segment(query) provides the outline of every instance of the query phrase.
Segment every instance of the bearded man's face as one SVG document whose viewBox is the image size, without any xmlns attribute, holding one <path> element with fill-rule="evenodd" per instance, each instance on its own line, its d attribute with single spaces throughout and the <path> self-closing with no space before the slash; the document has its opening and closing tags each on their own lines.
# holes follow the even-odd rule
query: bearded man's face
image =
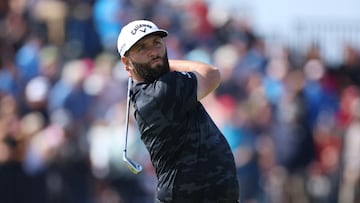
<svg viewBox="0 0 360 203">
<path fill-rule="evenodd" d="M 134 68 L 136 73 L 146 82 L 152 82 L 159 78 L 162 75 L 170 71 L 168 57 L 166 51 L 164 57 L 159 56 L 146 63 L 138 63 L 133 61 L 131 62 Z M 151 62 L 156 60 L 160 61 L 158 63 L 152 64 L 153 63 Z"/>
</svg>

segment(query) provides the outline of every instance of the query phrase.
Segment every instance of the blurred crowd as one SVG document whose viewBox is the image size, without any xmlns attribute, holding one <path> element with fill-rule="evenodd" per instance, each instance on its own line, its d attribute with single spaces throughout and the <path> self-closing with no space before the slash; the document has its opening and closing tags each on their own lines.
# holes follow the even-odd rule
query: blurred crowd
<svg viewBox="0 0 360 203">
<path fill-rule="evenodd" d="M 124 24 L 135 19 L 150 19 L 170 33 L 166 40 L 169 58 L 180 58 L 208 62 L 220 68 L 222 75 L 222 83 L 216 91 L 202 101 L 229 142 L 235 156 L 241 189 L 241 203 L 360 203 L 360 49 L 344 43 L 343 59 L 340 64 L 330 64 L 321 57 L 321 47 L 315 41 L 305 50 L 298 50 L 285 44 L 271 44 L 263 37 L 263 33 L 256 33 L 248 19 L 242 15 L 227 13 L 201 0 L 0 0 L 0 203 L 153 203 L 156 178 L 146 150 L 139 138 L 139 133 L 132 117 L 130 121 L 128 151 L 130 157 L 143 165 L 144 171 L 138 175 L 131 174 L 122 161 L 122 152 L 125 142 L 124 136 L 127 77 L 116 51 L 117 35 Z"/>
</svg>

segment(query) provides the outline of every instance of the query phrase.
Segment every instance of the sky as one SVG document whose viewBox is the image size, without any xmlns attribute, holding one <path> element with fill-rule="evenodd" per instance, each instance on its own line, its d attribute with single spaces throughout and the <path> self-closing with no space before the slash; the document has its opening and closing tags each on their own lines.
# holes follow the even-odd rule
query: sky
<svg viewBox="0 0 360 203">
<path fill-rule="evenodd" d="M 324 51 L 325 58 L 335 63 L 341 60 L 342 46 L 347 40 L 360 47 L 360 0 L 303 0 L 299 1 L 281 0 L 208 0 L 211 4 L 218 5 L 225 7 L 229 12 L 247 16 L 250 20 L 252 26 L 255 31 L 275 40 L 289 42 L 299 44 L 304 44 L 304 42 L 316 39 L 326 48 Z M 299 27 L 303 28 L 300 33 Z"/>
</svg>

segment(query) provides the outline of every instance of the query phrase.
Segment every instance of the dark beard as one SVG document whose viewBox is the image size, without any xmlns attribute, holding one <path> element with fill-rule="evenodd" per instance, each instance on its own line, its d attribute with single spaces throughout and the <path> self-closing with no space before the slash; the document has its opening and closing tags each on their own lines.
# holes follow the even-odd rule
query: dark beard
<svg viewBox="0 0 360 203">
<path fill-rule="evenodd" d="M 166 53 L 164 57 L 162 59 L 163 65 L 158 65 L 154 67 L 151 67 L 150 63 L 140 63 L 132 62 L 133 65 L 135 70 L 140 77 L 144 80 L 144 82 L 150 83 L 154 81 L 160 77 L 162 75 L 170 71 L 168 58 L 167 53 Z"/>
</svg>

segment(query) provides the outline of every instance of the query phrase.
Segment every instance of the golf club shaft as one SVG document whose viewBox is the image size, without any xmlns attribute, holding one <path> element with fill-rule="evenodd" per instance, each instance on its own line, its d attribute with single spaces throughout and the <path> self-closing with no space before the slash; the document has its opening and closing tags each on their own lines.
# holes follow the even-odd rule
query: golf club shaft
<svg viewBox="0 0 360 203">
<path fill-rule="evenodd" d="M 141 172 L 142 170 L 142 166 L 134 161 L 133 161 L 127 157 L 127 148 L 128 134 L 129 122 L 130 106 L 131 100 L 130 102 L 131 96 L 131 89 L 132 83 L 132 79 L 129 75 L 128 82 L 127 98 L 126 109 L 125 128 L 125 145 L 123 155 L 123 159 L 127 164 L 127 165 L 131 172 L 132 172 L 135 174 L 137 174 Z"/>
<path fill-rule="evenodd" d="M 125 141 L 124 152 L 126 156 L 127 148 L 128 133 L 129 123 L 129 118 L 130 104 L 131 88 L 132 83 L 132 79 L 129 75 L 128 81 L 127 98 L 126 109 L 125 132 Z"/>
</svg>

